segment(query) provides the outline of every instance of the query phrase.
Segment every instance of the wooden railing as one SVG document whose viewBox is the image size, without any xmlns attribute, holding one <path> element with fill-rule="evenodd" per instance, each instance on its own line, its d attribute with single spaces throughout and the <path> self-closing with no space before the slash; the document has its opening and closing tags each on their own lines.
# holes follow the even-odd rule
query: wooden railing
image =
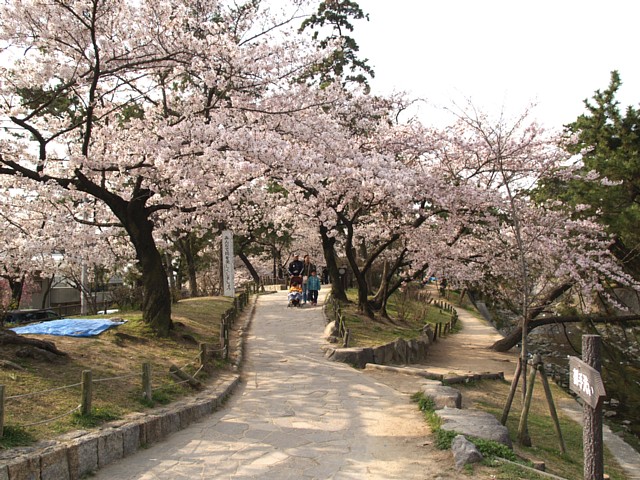
<svg viewBox="0 0 640 480">
<path fill-rule="evenodd" d="M 0 385 L 0 439 L 3 435 L 4 423 L 7 403 L 16 402 L 26 398 L 44 395 L 50 392 L 64 389 L 80 387 L 79 404 L 70 410 L 51 418 L 37 421 L 19 426 L 26 427 L 49 423 L 79 411 L 81 415 L 90 415 L 92 406 L 92 400 L 94 396 L 93 385 L 97 383 L 110 382 L 136 377 L 141 377 L 141 391 L 143 398 L 152 401 L 153 392 L 180 384 L 187 384 L 193 388 L 198 388 L 202 386 L 197 376 L 216 352 L 220 352 L 223 359 L 229 359 L 229 332 L 235 321 L 249 302 L 251 296 L 259 291 L 260 286 L 252 282 L 244 285 L 242 290 L 235 297 L 232 306 L 221 316 L 220 343 L 218 347 L 200 342 L 198 354 L 187 364 L 181 367 L 173 365 L 169 366 L 169 372 L 175 382 L 153 386 L 151 364 L 147 362 L 143 363 L 140 373 L 131 374 L 114 377 L 94 379 L 91 370 L 84 370 L 78 383 L 56 387 L 51 389 L 35 392 L 11 396 L 6 396 L 6 389 L 4 385 Z M 196 373 L 190 374 L 186 371 L 190 365 Z M 23 405 L 21 408 L 28 408 Z"/>
</svg>

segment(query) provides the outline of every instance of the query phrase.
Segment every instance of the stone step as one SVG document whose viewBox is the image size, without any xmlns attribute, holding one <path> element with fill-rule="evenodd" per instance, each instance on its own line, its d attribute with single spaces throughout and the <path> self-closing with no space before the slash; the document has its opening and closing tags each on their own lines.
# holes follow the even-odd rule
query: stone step
<svg viewBox="0 0 640 480">
<path fill-rule="evenodd" d="M 427 397 L 433 400 L 436 410 L 442 409 L 446 407 L 460 409 L 462 406 L 462 395 L 457 389 L 439 384 L 426 383 L 422 385 L 421 388 L 422 393 Z"/>
<path fill-rule="evenodd" d="M 503 426 L 494 415 L 480 410 L 451 408 L 446 407 L 435 411 L 435 412 L 442 420 L 441 428 L 448 431 L 454 431 L 461 434 L 498 442 L 512 448 L 512 444 L 507 427 Z"/>
</svg>

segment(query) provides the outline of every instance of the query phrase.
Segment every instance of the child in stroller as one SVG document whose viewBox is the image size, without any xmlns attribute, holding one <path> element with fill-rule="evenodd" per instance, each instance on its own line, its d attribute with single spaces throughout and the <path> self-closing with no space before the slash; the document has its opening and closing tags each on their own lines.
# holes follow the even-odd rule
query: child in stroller
<svg viewBox="0 0 640 480">
<path fill-rule="evenodd" d="M 302 292 L 302 277 L 297 275 L 291 277 L 290 282 L 290 286 L 288 296 L 288 307 L 299 307 L 303 304 L 301 302 L 303 297 Z"/>
</svg>

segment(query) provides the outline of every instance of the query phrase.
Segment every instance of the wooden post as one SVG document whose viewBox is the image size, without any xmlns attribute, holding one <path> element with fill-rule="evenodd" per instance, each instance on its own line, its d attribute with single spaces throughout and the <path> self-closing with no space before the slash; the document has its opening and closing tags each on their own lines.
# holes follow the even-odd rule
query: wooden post
<svg viewBox="0 0 640 480">
<path fill-rule="evenodd" d="M 142 365 L 142 374 L 143 394 L 143 398 L 151 403 L 152 399 L 151 372 L 151 364 L 148 362 L 144 362 Z"/>
<path fill-rule="evenodd" d="M 172 364 L 169 369 L 170 373 L 174 376 L 180 381 L 186 381 L 192 388 L 197 389 L 201 389 L 203 386 L 199 380 L 192 376 L 188 374 L 175 365 Z"/>
<path fill-rule="evenodd" d="M 511 385 L 510 390 L 503 412 L 501 419 L 501 424 L 506 425 L 511 406 L 516 392 L 520 377 L 521 373 L 521 359 L 518 357 L 518 361 L 514 375 Z"/>
<path fill-rule="evenodd" d="M 5 389 L 4 385 L 0 385 L 0 438 L 3 438 L 4 416 L 4 393 Z"/>
<path fill-rule="evenodd" d="M 566 453 L 566 449 L 562 434 L 558 417 L 551 391 L 543 364 L 541 363 L 539 367 L 539 374 L 544 388 L 545 394 L 549 408 L 550 414 L 554 423 L 554 427 L 559 438 L 560 450 L 562 454 Z"/>
<path fill-rule="evenodd" d="M 599 400 L 595 408 L 585 402 L 583 406 L 583 440 L 584 462 L 584 480 L 602 480 L 604 472 L 602 420 L 603 414 L 602 402 Z M 582 360 L 597 371 L 601 373 L 601 343 L 600 336 L 596 335 L 582 335 Z"/>
<path fill-rule="evenodd" d="M 199 346 L 199 357 L 200 365 L 203 366 L 205 365 L 207 356 L 207 347 L 206 343 L 200 343 Z"/>
<path fill-rule="evenodd" d="M 525 397 L 525 400 L 521 414 L 518 430 L 518 442 L 522 445 L 530 447 L 531 445 L 531 439 L 530 439 L 527 426 L 528 416 L 532 399 L 535 379 L 537 368 L 541 360 L 539 355 L 536 354 L 534 357 L 528 385 Z"/>
<path fill-rule="evenodd" d="M 350 335 L 350 330 L 347 328 L 345 332 L 344 338 L 344 342 L 343 346 L 344 348 L 348 348 L 349 347 Z"/>
<path fill-rule="evenodd" d="M 81 415 L 86 416 L 91 415 L 92 405 L 92 370 L 85 370 L 82 372 L 81 401 Z"/>
</svg>

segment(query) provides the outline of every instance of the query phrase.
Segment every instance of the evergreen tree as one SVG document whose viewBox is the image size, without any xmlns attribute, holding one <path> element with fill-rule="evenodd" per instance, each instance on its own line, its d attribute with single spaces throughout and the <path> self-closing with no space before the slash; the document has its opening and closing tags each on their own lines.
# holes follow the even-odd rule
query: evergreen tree
<svg viewBox="0 0 640 480">
<path fill-rule="evenodd" d="M 597 90 L 591 100 L 585 100 L 586 112 L 566 126 L 566 150 L 575 155 L 578 167 L 575 176 L 561 176 L 546 182 L 539 192 L 540 196 L 560 199 L 575 209 L 575 215 L 583 217 L 592 216 L 598 219 L 614 238 L 613 252 L 625 265 L 627 271 L 636 277 L 640 277 L 640 233 L 637 228 L 640 221 L 640 110 L 629 105 L 623 114 L 616 96 L 622 83 L 618 71 L 612 71 L 610 85 L 603 91 Z"/>
</svg>

